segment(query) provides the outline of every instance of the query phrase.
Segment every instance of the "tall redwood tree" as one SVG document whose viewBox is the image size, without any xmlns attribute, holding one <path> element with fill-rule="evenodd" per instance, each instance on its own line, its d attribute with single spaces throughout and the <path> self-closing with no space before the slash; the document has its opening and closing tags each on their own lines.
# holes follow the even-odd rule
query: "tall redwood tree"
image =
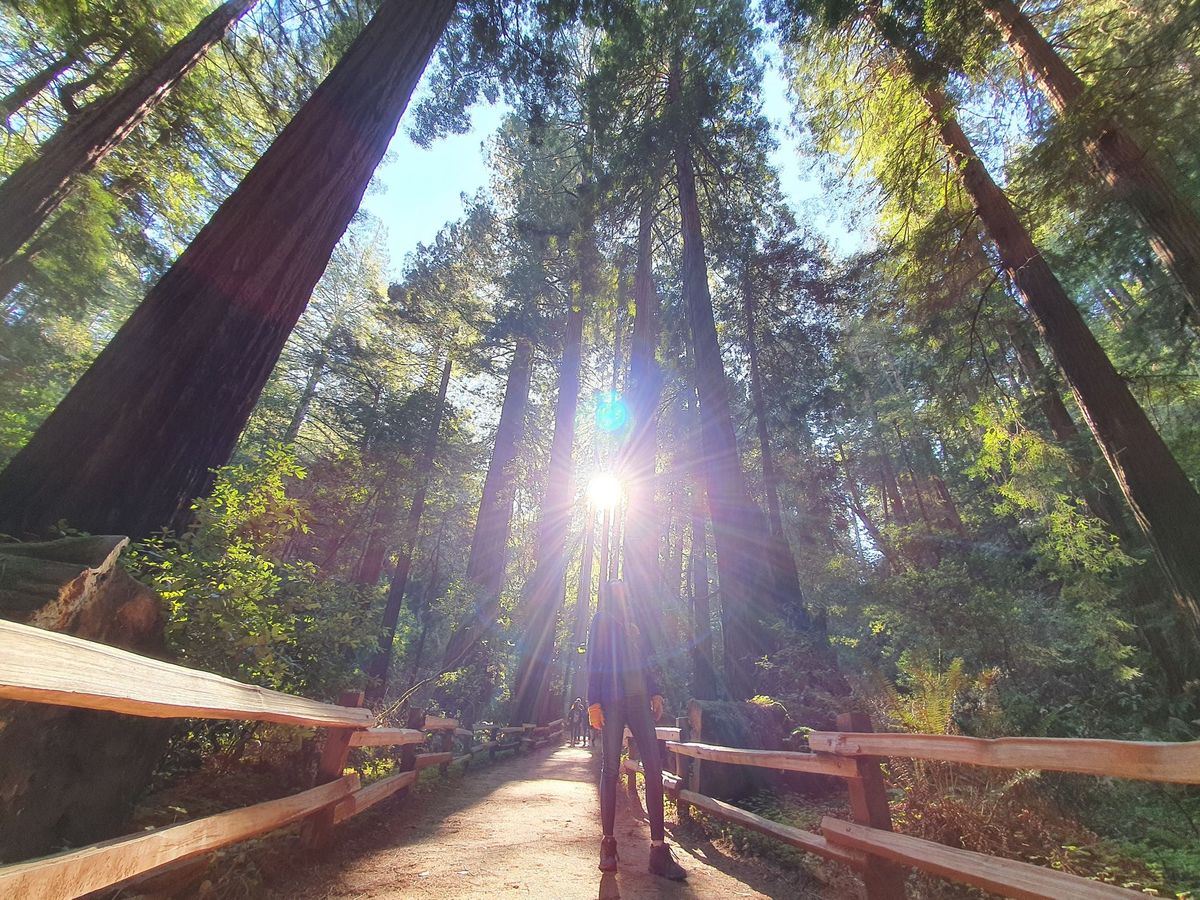
<svg viewBox="0 0 1200 900">
<path fill-rule="evenodd" d="M 473 592 L 473 610 L 450 637 L 443 657 L 445 669 L 454 669 L 465 661 L 473 648 L 495 626 L 507 557 L 507 547 L 515 493 L 515 464 L 524 429 L 532 369 L 532 344 L 524 338 L 517 340 L 515 354 L 509 369 L 492 457 L 486 474 L 465 574 L 468 585 Z"/>
<path fill-rule="evenodd" d="M 1152 152 L 1115 118 L 1103 117 L 1093 122 L 1089 120 L 1083 134 L 1084 149 L 1099 174 L 1116 197 L 1130 206 L 1142 221 L 1150 235 L 1151 245 L 1166 269 L 1180 282 L 1188 297 L 1193 322 L 1200 325 L 1200 213 L 1164 171 Z M 1031 73 L 1051 106 L 1060 116 L 1085 115 L 1086 89 L 1083 81 L 1039 31 L 1014 0 L 979 0 L 984 10 Z"/>
<path fill-rule="evenodd" d="M 708 282 L 708 273 L 692 150 L 685 125 L 678 124 L 674 152 L 683 242 L 683 292 L 695 362 L 696 386 L 700 401 L 701 445 L 710 513 L 712 521 L 722 602 L 723 642 L 726 683 L 733 697 L 752 697 L 755 661 L 767 650 L 767 625 L 777 614 L 762 577 L 766 564 L 764 546 L 767 524 L 751 498 L 740 460 Z M 682 73 L 678 60 L 671 66 L 668 96 L 673 102 L 680 97 Z"/>
<path fill-rule="evenodd" d="M 66 198 L 74 178 L 89 171 L 124 141 L 258 0 L 226 0 L 146 71 L 135 75 L 111 95 L 96 101 L 71 118 L 43 145 L 38 155 L 18 167 L 0 186 L 0 207 L 5 213 L 0 219 L 0 268 L 5 267 Z M 46 83 L 57 74 L 50 68 Z"/>
<path fill-rule="evenodd" d="M 574 470 L 573 457 L 578 399 L 581 385 L 582 339 L 586 308 L 596 291 L 596 262 L 594 221 L 589 214 L 584 216 L 579 257 L 580 291 L 571 300 L 564 327 L 563 350 L 558 372 L 558 390 L 546 483 L 539 511 L 537 557 L 535 569 L 525 590 L 526 617 L 514 690 L 511 719 L 513 723 L 539 722 L 545 717 L 557 619 L 565 593 L 567 535 L 570 527 L 572 483 Z"/>
<path fill-rule="evenodd" d="M 634 277 L 634 320 L 629 359 L 629 399 L 631 428 L 624 451 L 621 469 L 628 497 L 623 538 L 624 575 L 634 602 L 645 606 L 638 610 L 639 618 L 648 628 L 647 636 L 654 650 L 664 650 L 663 618 L 661 605 L 663 580 L 659 562 L 660 515 L 656 501 L 657 421 L 663 374 L 656 358 L 660 332 L 660 301 L 653 281 L 653 235 L 654 211 L 659 195 L 658 177 L 654 176 L 646 184 L 640 204 Z"/>
<path fill-rule="evenodd" d="M 1195 639 L 1200 637 L 1200 501 L 1200 496 L 1067 294 L 1006 195 L 993 179 L 962 129 L 935 69 L 897 28 L 884 21 L 879 32 L 895 47 L 919 90 L 948 155 L 998 253 L 1003 270 L 1010 277 L 1074 395 L 1080 409 L 1190 625 Z"/>
<path fill-rule="evenodd" d="M 418 485 L 411 502 L 401 536 L 397 563 L 390 582 L 382 619 L 382 631 L 379 648 L 369 667 L 370 682 L 367 691 L 368 699 L 375 700 L 383 697 L 386 692 L 396 630 L 410 574 L 428 491 L 431 482 L 452 368 L 452 359 L 448 354 L 442 369 L 436 402 L 417 464 Z"/>
<path fill-rule="evenodd" d="M 15 534 L 40 529 L 62 519 L 85 531 L 143 535 L 186 514 L 192 500 L 210 487 L 212 469 L 225 463 L 286 340 L 356 208 L 454 8 L 455 0 L 386 0 L 339 63 L 41 427 L 0 476 L 0 530 Z"/>
</svg>

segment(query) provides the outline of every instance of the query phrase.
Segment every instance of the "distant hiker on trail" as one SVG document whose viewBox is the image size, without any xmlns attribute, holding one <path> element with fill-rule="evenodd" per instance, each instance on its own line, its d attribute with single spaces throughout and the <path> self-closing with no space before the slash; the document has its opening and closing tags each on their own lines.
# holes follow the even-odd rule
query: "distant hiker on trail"
<svg viewBox="0 0 1200 900">
<path fill-rule="evenodd" d="M 582 698 L 576 698 L 571 705 L 568 716 L 571 732 L 571 745 L 575 746 L 578 741 L 582 741 L 582 746 L 587 747 L 589 731 L 587 711 Z"/>
<path fill-rule="evenodd" d="M 658 757 L 654 722 L 662 716 L 664 705 L 657 678 L 651 667 L 649 648 L 632 616 L 628 594 L 624 582 L 614 581 L 608 584 L 607 596 L 592 621 L 587 655 L 589 671 L 588 694 L 590 725 L 601 731 L 602 763 L 600 786 L 601 815 L 603 832 L 599 868 L 605 872 L 616 871 L 618 858 L 614 833 L 616 793 L 624 731 L 627 724 L 642 754 L 645 777 L 647 813 L 651 832 L 649 872 L 673 880 L 685 880 L 687 873 L 674 859 L 665 841 L 661 762 Z"/>
</svg>

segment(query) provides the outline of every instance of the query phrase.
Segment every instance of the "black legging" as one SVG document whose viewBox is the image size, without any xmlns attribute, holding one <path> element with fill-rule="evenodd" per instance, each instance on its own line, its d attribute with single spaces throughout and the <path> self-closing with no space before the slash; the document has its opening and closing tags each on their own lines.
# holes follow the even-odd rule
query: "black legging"
<svg viewBox="0 0 1200 900">
<path fill-rule="evenodd" d="M 655 730 L 648 699 L 638 698 L 631 702 L 625 700 L 603 704 L 604 723 L 602 731 L 602 764 L 600 784 L 600 794 L 603 836 L 610 837 L 614 834 L 616 794 L 624 729 L 628 726 L 641 755 L 645 774 L 646 803 L 652 841 L 664 841 L 664 821 L 662 776 Z"/>
</svg>

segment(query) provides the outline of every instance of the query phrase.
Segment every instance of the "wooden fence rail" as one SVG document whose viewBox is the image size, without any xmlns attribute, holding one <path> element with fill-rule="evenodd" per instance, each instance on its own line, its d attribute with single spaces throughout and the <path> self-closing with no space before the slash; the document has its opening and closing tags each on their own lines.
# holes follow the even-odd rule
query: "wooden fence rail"
<svg viewBox="0 0 1200 900">
<path fill-rule="evenodd" d="M 364 728 L 374 723 L 374 716 L 369 710 L 348 708 L 297 697 L 154 659 L 76 637 L 0 620 L 0 698 L 115 712 L 142 717 L 167 718 L 239 719 L 305 726 Z"/>
<path fill-rule="evenodd" d="M 1061 738 L 1002 738 L 989 740 L 953 735 L 814 732 L 807 737 L 812 750 L 844 757 L 868 757 L 891 756 L 1004 768 L 1055 771 L 1140 780 L 1194 784 L 1200 782 L 1200 741 L 1175 743 Z"/>
<path fill-rule="evenodd" d="M 405 728 L 377 727 L 374 713 L 361 707 L 362 692 L 345 693 L 338 704 L 323 703 L 258 687 L 71 636 L 0 620 L 0 699 L 34 702 L 154 718 L 174 717 L 258 721 L 325 729 L 326 737 L 315 787 L 295 795 L 30 861 L 0 867 L 0 896 L 39 900 L 62 900 L 129 883 L 213 851 L 303 820 L 303 839 L 309 847 L 327 842 L 333 827 L 415 783 L 421 769 L 439 765 L 444 774 L 449 765 L 489 748 L 488 742 L 472 746 L 455 758 L 452 747 L 456 736 L 474 743 L 475 732 L 460 728 L 457 720 L 418 712 Z M 401 748 L 399 772 L 361 788 L 357 775 L 344 775 L 351 748 Z M 514 742 L 518 751 L 524 743 L 544 744 L 562 735 L 562 719 L 537 729 L 532 725 L 514 729 L 525 738 Z M 417 753 L 417 748 L 431 743 L 431 752 Z"/>
<path fill-rule="evenodd" d="M 846 864 L 862 874 L 869 900 L 891 900 L 905 897 L 905 866 L 1009 897 L 1100 900 L 1140 896 L 1137 892 L 1019 861 L 993 857 L 893 832 L 879 758 L 891 756 L 1006 768 L 1056 771 L 1164 782 L 1200 784 L 1200 742 L 1172 743 L 1070 739 L 1007 738 L 987 740 L 956 736 L 873 733 L 868 717 L 856 713 L 839 717 L 837 732 L 812 732 L 807 739 L 812 752 L 774 751 L 725 747 L 702 743 L 703 717 L 701 705 L 693 702 L 678 729 L 659 729 L 657 737 L 664 765 L 663 786 L 677 801 L 681 822 L 698 809 L 713 817 L 769 836 L 793 847 Z M 819 834 L 787 826 L 700 793 L 700 767 L 703 761 L 832 776 L 847 782 L 853 823 L 825 817 Z M 631 791 L 635 774 L 645 774 L 634 746 L 622 767 L 629 774 Z M 675 755 L 674 773 L 667 771 L 667 753 Z"/>
</svg>

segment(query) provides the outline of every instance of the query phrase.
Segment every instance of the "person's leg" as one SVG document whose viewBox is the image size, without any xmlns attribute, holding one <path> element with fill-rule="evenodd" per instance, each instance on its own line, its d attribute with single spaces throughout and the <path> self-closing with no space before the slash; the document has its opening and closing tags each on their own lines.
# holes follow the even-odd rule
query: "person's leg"
<svg viewBox="0 0 1200 900">
<path fill-rule="evenodd" d="M 617 782 L 620 769 L 620 760 L 625 722 L 625 705 L 621 703 L 611 703 L 604 706 L 604 723 L 601 732 L 601 750 L 602 756 L 600 786 L 600 796 L 603 833 L 605 837 L 612 837 L 614 833 Z"/>
<path fill-rule="evenodd" d="M 646 809 L 649 822 L 652 842 L 661 842 L 665 839 L 664 826 L 664 808 L 661 763 L 659 757 L 655 728 L 648 702 L 640 700 L 630 705 L 626 713 L 631 734 L 639 750 L 645 775 Z"/>
</svg>

